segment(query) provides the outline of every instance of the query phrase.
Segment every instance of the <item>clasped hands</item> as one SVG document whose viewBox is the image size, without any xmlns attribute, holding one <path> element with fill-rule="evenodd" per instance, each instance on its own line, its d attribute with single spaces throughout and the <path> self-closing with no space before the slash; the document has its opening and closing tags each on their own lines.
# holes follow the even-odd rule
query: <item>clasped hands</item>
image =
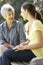
<svg viewBox="0 0 43 65">
<path fill-rule="evenodd" d="M 13 48 L 13 50 L 17 51 L 21 50 L 25 50 L 26 49 L 25 46 L 28 45 L 29 41 L 27 39 L 27 41 L 20 44 Z"/>
</svg>

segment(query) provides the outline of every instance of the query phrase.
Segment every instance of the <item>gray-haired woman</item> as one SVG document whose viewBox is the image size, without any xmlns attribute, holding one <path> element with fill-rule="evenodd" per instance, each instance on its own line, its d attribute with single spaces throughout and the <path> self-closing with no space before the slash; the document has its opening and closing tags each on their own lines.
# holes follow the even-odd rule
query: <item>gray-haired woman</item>
<svg viewBox="0 0 43 65">
<path fill-rule="evenodd" d="M 2 44 L 9 49 L 5 51 L 2 56 L 2 65 L 11 65 L 11 62 L 14 61 L 29 61 L 34 57 L 36 56 L 34 55 L 33 54 L 29 49 L 29 51 L 27 50 L 19 51 L 15 52 L 14 47 L 25 41 L 26 41 L 26 37 L 25 36 L 23 28 L 24 30 L 23 25 L 22 23 L 15 20 L 15 11 L 13 7 L 9 4 L 5 3 L 7 4 L 4 4 L 1 8 L 1 14 L 5 20 L 0 26 L 0 44 Z"/>
</svg>

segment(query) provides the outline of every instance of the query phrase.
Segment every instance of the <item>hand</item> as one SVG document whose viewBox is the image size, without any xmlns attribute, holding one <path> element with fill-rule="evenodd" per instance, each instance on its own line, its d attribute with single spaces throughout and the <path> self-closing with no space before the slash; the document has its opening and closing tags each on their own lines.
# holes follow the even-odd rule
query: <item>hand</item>
<svg viewBox="0 0 43 65">
<path fill-rule="evenodd" d="M 22 50 L 26 49 L 24 47 L 26 46 L 21 45 L 18 45 L 12 49 L 16 51 Z"/>
<path fill-rule="evenodd" d="M 19 45 L 24 45 L 22 46 L 28 45 L 30 41 L 28 40 L 24 42 Z"/>
<path fill-rule="evenodd" d="M 3 44 L 3 45 L 8 48 L 12 48 L 11 49 L 15 47 L 15 46 L 10 44 L 6 42 Z"/>
<path fill-rule="evenodd" d="M 21 43 L 21 44 L 16 46 L 16 47 L 13 48 L 13 50 L 17 51 L 21 50 L 25 50 L 25 46 L 28 45 L 29 41 L 28 39 L 26 42 Z"/>
<path fill-rule="evenodd" d="M 15 46 L 11 45 L 9 45 L 11 46 L 9 47 L 13 49 Z"/>
</svg>

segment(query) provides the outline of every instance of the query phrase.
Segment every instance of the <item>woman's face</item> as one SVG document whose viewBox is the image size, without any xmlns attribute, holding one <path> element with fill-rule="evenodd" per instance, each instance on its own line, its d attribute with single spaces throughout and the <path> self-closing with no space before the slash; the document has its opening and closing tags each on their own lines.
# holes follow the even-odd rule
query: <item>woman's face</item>
<svg viewBox="0 0 43 65">
<path fill-rule="evenodd" d="M 21 7 L 21 15 L 25 21 L 26 19 L 27 21 L 27 10 L 23 9 L 23 7 Z"/>
<path fill-rule="evenodd" d="M 6 16 L 6 21 L 9 22 L 13 22 L 14 20 L 14 12 L 12 10 L 8 12 Z"/>
</svg>

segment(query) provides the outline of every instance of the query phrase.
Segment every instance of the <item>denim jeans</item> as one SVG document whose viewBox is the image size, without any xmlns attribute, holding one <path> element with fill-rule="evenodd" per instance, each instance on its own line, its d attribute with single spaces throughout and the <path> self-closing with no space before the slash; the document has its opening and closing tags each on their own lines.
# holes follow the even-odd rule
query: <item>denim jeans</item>
<svg viewBox="0 0 43 65">
<path fill-rule="evenodd" d="M 11 65 L 11 62 L 18 61 L 22 62 L 23 61 L 28 62 L 33 58 L 36 56 L 29 50 L 16 51 L 11 49 L 9 49 L 5 51 L 2 56 L 2 65 Z"/>
<path fill-rule="evenodd" d="M 0 58 L 0 65 L 2 65 L 2 55 Z"/>
</svg>

